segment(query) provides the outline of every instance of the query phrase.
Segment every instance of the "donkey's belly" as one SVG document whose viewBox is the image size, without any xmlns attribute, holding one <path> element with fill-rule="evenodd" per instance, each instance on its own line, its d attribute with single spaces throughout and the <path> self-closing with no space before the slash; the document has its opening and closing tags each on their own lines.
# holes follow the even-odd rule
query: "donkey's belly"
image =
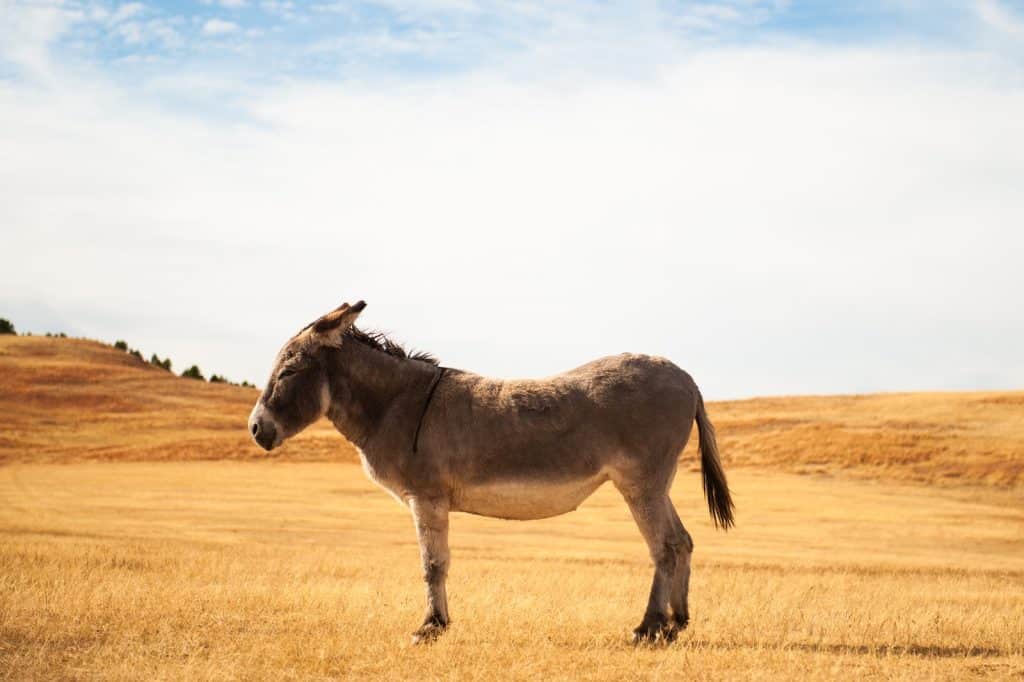
<svg viewBox="0 0 1024 682">
<path fill-rule="evenodd" d="M 521 480 L 493 481 L 469 486 L 459 486 L 451 509 L 491 517 L 519 520 L 539 519 L 560 515 L 574 510 L 603 483 L 609 478 L 604 473 L 589 478 L 556 482 Z"/>
</svg>

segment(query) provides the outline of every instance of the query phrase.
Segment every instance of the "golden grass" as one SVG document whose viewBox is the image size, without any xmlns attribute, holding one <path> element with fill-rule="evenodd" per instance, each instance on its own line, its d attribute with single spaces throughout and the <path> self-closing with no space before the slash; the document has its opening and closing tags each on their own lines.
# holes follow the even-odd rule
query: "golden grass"
<svg viewBox="0 0 1024 682">
<path fill-rule="evenodd" d="M 398 679 L 688 679 L 1019 678 L 1024 674 L 1024 502 L 1019 490 L 940 489 L 737 470 L 733 476 L 740 524 L 728 535 L 711 529 L 696 475 L 682 472 L 672 494 L 696 541 L 690 627 L 671 647 L 634 648 L 627 640 L 645 605 L 651 569 L 641 540 L 614 488 L 604 487 L 576 513 L 540 522 L 508 522 L 454 514 L 452 526 L 451 631 L 434 646 L 412 647 L 408 641 L 423 608 L 414 535 L 407 512 L 365 480 L 358 466 L 342 463 L 175 462 L 145 463 L 14 464 L 0 468 L 0 677 L 11 679 L 308 679 L 388 677 Z"/>
</svg>

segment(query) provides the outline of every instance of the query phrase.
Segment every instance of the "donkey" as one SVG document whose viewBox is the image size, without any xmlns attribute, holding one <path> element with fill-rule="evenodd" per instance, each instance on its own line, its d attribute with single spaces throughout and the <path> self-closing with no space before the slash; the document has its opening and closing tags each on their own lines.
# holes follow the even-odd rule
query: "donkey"
<svg viewBox="0 0 1024 682">
<path fill-rule="evenodd" d="M 601 358 L 554 377 L 535 380 L 498 380 L 442 366 L 429 354 L 410 354 L 381 334 L 363 332 L 353 325 L 367 304 L 342 305 L 308 325 L 288 341 L 275 359 L 272 374 L 249 418 L 249 430 L 258 445 L 269 452 L 325 415 L 358 450 L 366 474 L 410 509 L 415 524 L 426 585 L 427 607 L 425 619 L 413 636 L 414 643 L 434 640 L 450 624 L 445 584 L 449 566 L 448 514 L 455 511 L 515 520 L 539 519 L 569 513 L 609 479 L 623 496 L 649 548 L 655 569 L 646 612 L 634 633 L 634 642 L 671 641 L 689 622 L 688 592 L 693 544 L 668 495 L 680 456 L 696 419 L 705 496 L 716 527 L 733 526 L 733 504 L 701 394 L 690 375 L 664 358 L 631 354 Z"/>
</svg>

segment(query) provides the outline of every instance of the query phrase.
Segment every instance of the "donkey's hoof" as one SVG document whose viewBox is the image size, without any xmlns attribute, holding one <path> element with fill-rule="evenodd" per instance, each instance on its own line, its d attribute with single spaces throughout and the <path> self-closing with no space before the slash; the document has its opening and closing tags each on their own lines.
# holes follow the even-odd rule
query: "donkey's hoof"
<svg viewBox="0 0 1024 682">
<path fill-rule="evenodd" d="M 683 613 L 674 613 L 671 620 L 671 624 L 677 632 L 687 628 L 689 621 L 689 615 L 687 611 Z"/>
<path fill-rule="evenodd" d="M 653 644 L 658 642 L 669 643 L 674 641 L 678 632 L 678 628 L 664 619 L 648 621 L 646 620 L 633 631 L 633 643 L 638 645 L 641 644 Z"/>
<path fill-rule="evenodd" d="M 412 644 L 426 644 L 435 641 L 439 636 L 445 632 L 448 624 L 435 621 L 427 621 L 417 630 L 412 634 Z"/>
</svg>

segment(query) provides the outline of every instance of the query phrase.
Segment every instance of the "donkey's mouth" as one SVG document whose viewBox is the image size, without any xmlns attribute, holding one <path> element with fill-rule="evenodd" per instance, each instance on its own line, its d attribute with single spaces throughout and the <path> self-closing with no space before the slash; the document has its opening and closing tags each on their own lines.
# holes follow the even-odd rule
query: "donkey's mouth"
<svg viewBox="0 0 1024 682">
<path fill-rule="evenodd" d="M 272 421 L 266 420 L 254 420 L 250 428 L 253 439 L 260 447 L 269 452 L 280 443 L 276 426 Z"/>
<path fill-rule="evenodd" d="M 265 443 L 258 440 L 257 439 L 257 443 L 264 451 L 269 452 L 273 450 L 276 446 L 276 443 L 270 442 L 272 443 Z"/>
</svg>

